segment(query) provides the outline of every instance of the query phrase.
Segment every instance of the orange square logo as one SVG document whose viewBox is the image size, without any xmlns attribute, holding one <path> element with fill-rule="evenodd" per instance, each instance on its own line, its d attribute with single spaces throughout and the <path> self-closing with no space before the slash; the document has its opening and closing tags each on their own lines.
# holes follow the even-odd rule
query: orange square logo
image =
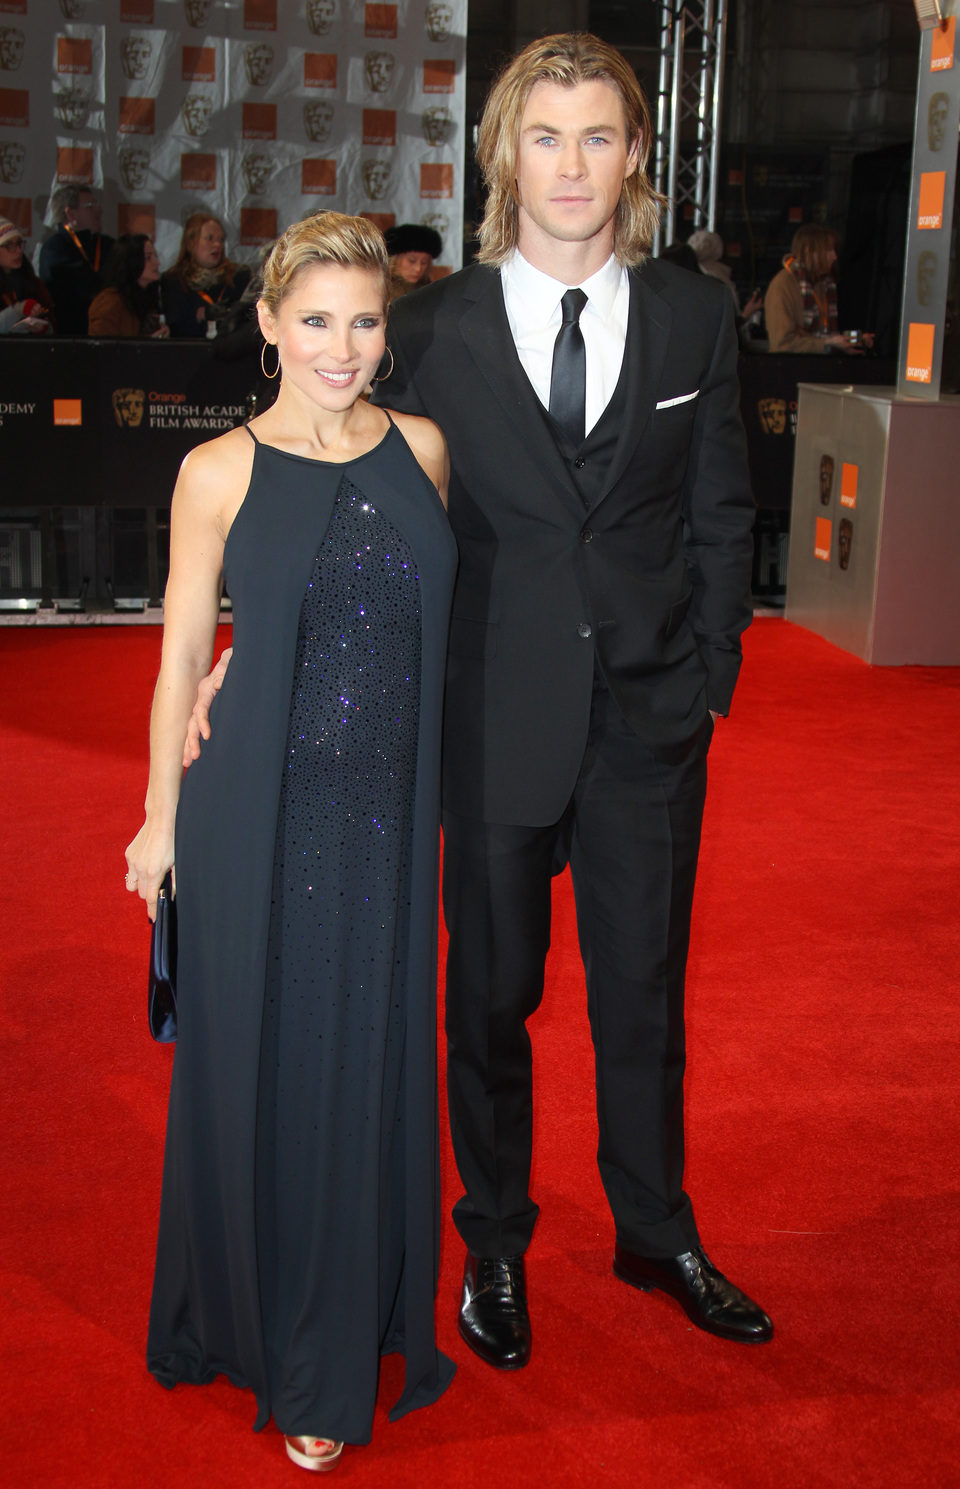
<svg viewBox="0 0 960 1489">
<path fill-rule="evenodd" d="M 151 98 L 120 96 L 118 100 L 118 132 L 129 134 L 153 134 L 155 130 L 155 100 Z"/>
<path fill-rule="evenodd" d="M 243 27 L 247 30 L 276 31 L 277 27 L 277 0 L 244 0 Z"/>
<path fill-rule="evenodd" d="M 304 53 L 304 86 L 314 88 L 335 89 L 337 85 L 337 54 Z"/>
<path fill-rule="evenodd" d="M 241 227 L 240 240 L 243 245 L 260 247 L 275 240 L 278 235 L 276 208 L 263 208 L 241 207 Z"/>
<path fill-rule="evenodd" d="M 362 144 L 377 146 L 377 145 L 392 146 L 396 145 L 396 110 L 364 109 L 362 115 Z"/>
<path fill-rule="evenodd" d="M 932 379 L 932 369 L 934 348 L 935 326 L 931 324 L 910 323 L 908 336 L 907 364 L 905 372 L 905 380 L 920 383 L 930 383 Z"/>
<path fill-rule="evenodd" d="M 388 228 L 394 226 L 396 222 L 396 213 L 383 213 L 365 212 L 360 214 L 364 218 L 374 224 L 381 232 L 385 232 Z"/>
<path fill-rule="evenodd" d="M 951 70 L 954 64 L 956 23 L 956 16 L 950 16 L 944 27 L 938 27 L 933 30 L 930 68 L 931 72 Z"/>
<path fill-rule="evenodd" d="M 452 163 L 422 163 L 420 167 L 420 198 L 449 198 L 453 196 L 454 168 Z"/>
<path fill-rule="evenodd" d="M 29 126 L 29 94 L 28 90 L 0 88 L 0 125 L 17 128 Z"/>
<path fill-rule="evenodd" d="M 209 47 L 184 45 L 182 49 L 182 80 L 186 82 L 214 82 L 216 78 L 216 53 L 214 47 Z"/>
<path fill-rule="evenodd" d="M 57 154 L 56 177 L 58 183 L 77 185 L 93 185 L 93 168 L 94 160 L 92 147 L 58 147 Z"/>
<path fill-rule="evenodd" d="M 452 59 L 426 59 L 423 66 L 423 93 L 453 93 L 456 70 L 456 62 Z"/>
<path fill-rule="evenodd" d="M 142 233 L 154 240 L 156 229 L 156 207 L 152 204 L 119 203 L 118 208 L 118 230 L 120 234 Z"/>
<path fill-rule="evenodd" d="M 792 223 L 800 223 L 803 221 L 804 211 L 802 206 L 791 206 L 788 210 L 788 221 Z"/>
<path fill-rule="evenodd" d="M 82 399 L 53 398 L 53 421 L 55 426 L 82 426 Z"/>
<path fill-rule="evenodd" d="M 945 171 L 921 173 L 917 225 L 918 229 L 938 229 L 942 227 L 946 176 Z"/>
<path fill-rule="evenodd" d="M 830 559 L 832 536 L 832 520 L 825 517 L 816 517 L 816 524 L 814 552 L 816 558 L 826 561 Z"/>
<path fill-rule="evenodd" d="M 254 140 L 275 140 L 277 136 L 277 108 L 276 104 L 244 102 L 242 106 L 242 138 Z"/>
<path fill-rule="evenodd" d="M 62 74 L 90 75 L 92 71 L 92 40 L 88 38 L 58 36 L 57 41 L 57 71 Z"/>
<path fill-rule="evenodd" d="M 398 4 L 376 3 L 366 3 L 365 10 L 364 34 L 366 38 L 394 39 L 398 38 Z"/>
<path fill-rule="evenodd" d="M 15 198 L 0 196 L 0 216 L 6 217 L 18 228 L 25 237 L 31 236 L 32 205 L 30 198 Z"/>
<path fill-rule="evenodd" d="M 301 192 L 305 195 L 335 195 L 337 187 L 337 171 L 335 159 L 303 158 L 301 165 Z"/>
<path fill-rule="evenodd" d="M 211 153 L 198 153 L 194 154 L 180 154 L 180 180 L 181 190 L 214 190 L 216 186 L 216 155 Z"/>
<path fill-rule="evenodd" d="M 125 23 L 153 26 L 154 21 L 154 0 L 121 0 L 120 7 L 120 22 Z"/>
<path fill-rule="evenodd" d="M 728 184 L 732 186 L 742 186 L 744 175 L 743 170 L 739 168 L 733 168 L 728 171 Z"/>
<path fill-rule="evenodd" d="M 0 13 L 8 14 L 27 15 L 27 0 L 0 0 Z"/>
<path fill-rule="evenodd" d="M 859 469 L 856 464 L 842 462 L 841 469 L 841 477 L 840 500 L 842 505 L 852 509 L 856 509 Z"/>
</svg>

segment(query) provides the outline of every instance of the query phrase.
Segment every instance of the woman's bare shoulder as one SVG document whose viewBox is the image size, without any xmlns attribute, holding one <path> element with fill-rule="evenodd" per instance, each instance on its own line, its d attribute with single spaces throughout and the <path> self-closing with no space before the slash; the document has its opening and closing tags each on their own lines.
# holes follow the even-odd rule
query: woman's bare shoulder
<svg viewBox="0 0 960 1489">
<path fill-rule="evenodd" d="M 441 430 L 431 419 L 422 416 L 403 413 L 391 410 L 390 415 L 409 445 L 419 457 L 421 453 L 430 460 L 443 459 L 446 449 L 446 443 Z"/>
</svg>

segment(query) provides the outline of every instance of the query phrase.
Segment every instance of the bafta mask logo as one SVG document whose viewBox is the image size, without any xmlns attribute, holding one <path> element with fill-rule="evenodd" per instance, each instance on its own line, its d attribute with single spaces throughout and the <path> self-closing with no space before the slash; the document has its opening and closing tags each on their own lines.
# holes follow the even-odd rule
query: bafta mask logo
<svg viewBox="0 0 960 1489">
<path fill-rule="evenodd" d="M 787 405 L 785 399 L 765 398 L 758 401 L 758 411 L 761 425 L 765 433 L 776 435 L 783 435 L 786 430 Z"/>
<path fill-rule="evenodd" d="M 429 212 L 422 215 L 420 219 L 421 225 L 431 228 L 436 231 L 444 243 L 448 242 L 448 235 L 450 227 L 449 221 L 446 215 L 440 212 Z"/>
<path fill-rule="evenodd" d="M 83 9 L 82 0 L 60 0 L 60 8 L 63 15 L 66 20 L 78 20 L 82 17 Z"/>
<path fill-rule="evenodd" d="M 243 156 L 241 164 L 247 192 L 251 194 L 260 194 L 264 192 L 272 167 L 272 161 L 269 155 L 261 151 L 249 151 Z"/>
<path fill-rule="evenodd" d="M 184 8 L 185 18 L 189 26 L 195 29 L 204 28 L 207 23 L 211 0 L 184 0 Z"/>
<path fill-rule="evenodd" d="M 843 570 L 848 570 L 850 562 L 853 534 L 853 522 L 848 518 L 842 518 L 839 523 L 838 538 L 838 559 L 839 567 Z"/>
<path fill-rule="evenodd" d="M 56 96 L 55 112 L 67 129 L 77 131 L 83 128 L 87 120 L 91 102 L 91 94 L 82 88 L 74 85 L 61 87 Z"/>
<path fill-rule="evenodd" d="M 917 298 L 920 305 L 925 307 L 932 304 L 935 286 L 937 267 L 937 255 L 932 251 L 928 250 L 920 253 L 917 263 Z"/>
<path fill-rule="evenodd" d="M 376 201 L 382 201 L 386 195 L 389 186 L 391 174 L 391 165 L 389 161 L 378 159 L 370 159 L 362 163 L 362 176 L 365 190 L 369 199 Z"/>
<path fill-rule="evenodd" d="M 318 100 L 305 103 L 303 107 L 303 115 L 304 127 L 307 138 L 314 143 L 326 143 L 330 136 L 334 114 L 333 104 L 326 100 Z"/>
<path fill-rule="evenodd" d="M 927 124 L 929 149 L 934 152 L 939 152 L 943 147 L 945 141 L 950 102 L 948 94 L 944 92 L 937 92 L 932 95 L 928 107 L 928 119 Z"/>
<path fill-rule="evenodd" d="M 147 77 L 152 53 L 152 42 L 148 36 L 132 34 L 123 39 L 120 46 L 122 68 L 127 78 L 134 80 L 141 80 Z"/>
<path fill-rule="evenodd" d="M 128 191 L 142 191 L 146 189 L 149 164 L 149 152 L 136 146 L 119 151 L 118 161 L 122 182 Z"/>
<path fill-rule="evenodd" d="M 0 69 L 7 71 L 15 71 L 19 69 L 22 61 L 25 42 L 25 33 L 17 27 L 3 26 L 0 30 Z"/>
<path fill-rule="evenodd" d="M 819 472 L 819 489 L 820 503 L 825 506 L 830 504 L 832 494 L 835 465 L 834 458 L 828 454 L 823 454 L 820 461 Z"/>
<path fill-rule="evenodd" d="M 367 83 L 370 90 L 376 93 L 384 93 L 388 91 L 393 81 L 395 65 L 395 57 L 391 53 L 384 51 L 372 51 L 366 53 L 364 59 L 364 66 Z"/>
<path fill-rule="evenodd" d="M 145 393 L 143 389 L 129 388 L 115 389 L 112 395 L 112 404 L 114 416 L 118 427 L 138 428 L 142 421 L 145 403 Z"/>
<path fill-rule="evenodd" d="M 181 110 L 181 114 L 187 134 L 194 138 L 199 138 L 205 135 L 210 125 L 213 108 L 213 100 L 204 94 L 192 93 L 185 97 Z"/>
<path fill-rule="evenodd" d="M 307 18 L 310 31 L 316 35 L 327 35 L 333 28 L 337 16 L 336 0 L 307 0 Z"/>
<path fill-rule="evenodd" d="M 451 138 L 454 128 L 454 120 L 450 109 L 444 106 L 438 105 L 429 107 L 422 112 L 422 128 L 424 137 L 430 147 L 439 147 L 445 145 Z"/>
<path fill-rule="evenodd" d="M 17 141 L 5 141 L 0 143 L 0 183 L 7 184 L 15 184 L 22 180 L 25 160 L 25 147 Z"/>
<path fill-rule="evenodd" d="M 426 7 L 425 18 L 425 27 L 429 40 L 435 42 L 447 41 L 451 35 L 453 22 L 453 7 L 445 0 L 430 0 Z"/>
<path fill-rule="evenodd" d="M 274 49 L 266 43 L 252 43 L 244 46 L 243 53 L 245 68 L 248 80 L 252 86 L 264 86 L 268 80 L 274 63 Z"/>
</svg>

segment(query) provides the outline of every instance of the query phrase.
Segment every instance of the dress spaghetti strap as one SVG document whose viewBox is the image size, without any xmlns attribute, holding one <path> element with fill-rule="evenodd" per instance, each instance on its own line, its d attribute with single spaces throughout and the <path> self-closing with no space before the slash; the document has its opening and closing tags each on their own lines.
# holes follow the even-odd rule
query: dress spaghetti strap
<svg viewBox="0 0 960 1489">
<path fill-rule="evenodd" d="M 249 423 L 245 423 L 243 426 L 247 431 L 250 436 L 254 441 L 255 445 L 259 445 L 260 442 L 255 435 L 250 427 Z"/>
</svg>

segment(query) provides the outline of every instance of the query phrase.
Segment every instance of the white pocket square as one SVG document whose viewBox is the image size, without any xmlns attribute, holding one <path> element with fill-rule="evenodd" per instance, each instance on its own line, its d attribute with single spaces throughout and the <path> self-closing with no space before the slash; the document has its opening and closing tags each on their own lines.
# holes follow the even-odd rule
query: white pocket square
<svg viewBox="0 0 960 1489">
<path fill-rule="evenodd" d="M 661 401 L 656 404 L 656 410 L 661 410 L 689 402 L 695 399 L 699 396 L 699 388 L 690 393 Z"/>
</svg>

